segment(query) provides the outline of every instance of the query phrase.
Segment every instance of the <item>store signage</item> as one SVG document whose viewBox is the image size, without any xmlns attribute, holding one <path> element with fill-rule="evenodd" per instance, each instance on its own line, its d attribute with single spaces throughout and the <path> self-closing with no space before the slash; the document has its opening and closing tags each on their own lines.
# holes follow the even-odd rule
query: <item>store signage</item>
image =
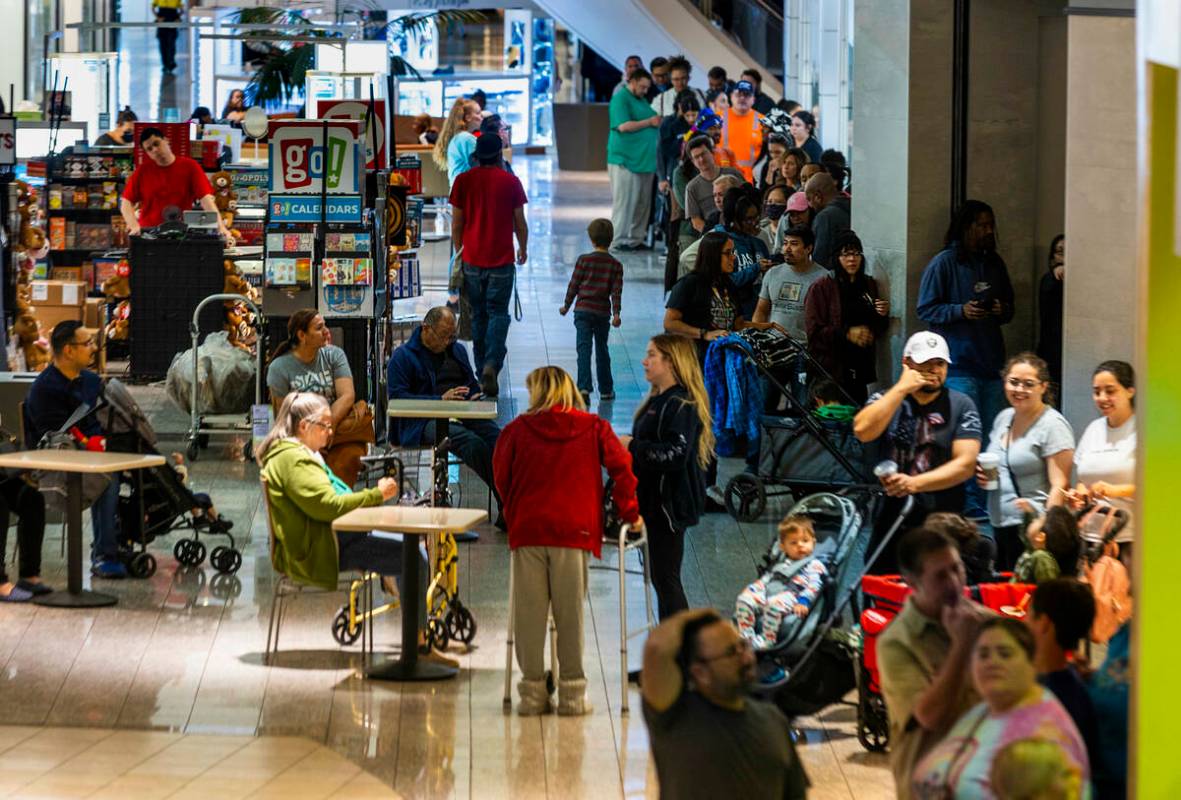
<svg viewBox="0 0 1181 800">
<path fill-rule="evenodd" d="M 0 117 L 0 166 L 10 166 L 16 164 L 16 121 L 14 117 Z"/>
<path fill-rule="evenodd" d="M 371 102 L 366 100 L 322 99 L 317 102 L 317 116 L 321 119 L 349 119 L 362 122 L 361 136 L 365 146 L 366 170 L 385 169 L 388 163 L 386 113 L 386 107 L 384 101 Z M 371 105 L 374 109 L 370 132 L 365 130 L 365 118 Z"/>
<path fill-rule="evenodd" d="M 312 121 L 295 121 L 284 120 L 270 122 L 269 139 L 269 156 L 270 190 L 272 194 L 332 194 L 355 195 L 360 193 L 360 156 L 358 144 L 361 124 L 352 120 Z"/>
<path fill-rule="evenodd" d="M 321 197 L 314 195 L 278 195 L 272 194 L 269 200 L 270 222 L 321 222 Z M 361 199 L 359 195 L 329 196 L 327 198 L 327 209 L 323 216 L 325 221 L 331 223 L 358 223 L 362 215 Z"/>
</svg>

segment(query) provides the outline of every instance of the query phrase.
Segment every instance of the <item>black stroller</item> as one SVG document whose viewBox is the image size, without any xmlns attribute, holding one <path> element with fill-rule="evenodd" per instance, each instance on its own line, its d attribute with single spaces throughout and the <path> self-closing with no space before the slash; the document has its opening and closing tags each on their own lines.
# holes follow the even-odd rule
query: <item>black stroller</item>
<svg viewBox="0 0 1181 800">
<path fill-rule="evenodd" d="M 858 621 L 861 578 L 878 553 L 865 553 L 884 491 L 880 486 L 864 484 L 844 487 L 838 492 L 823 492 L 803 498 L 789 513 L 809 516 L 816 534 L 815 557 L 823 561 L 829 575 L 805 620 L 772 647 L 758 653 L 762 675 L 778 667 L 784 674 L 778 681 L 760 686 L 789 717 L 813 714 L 841 700 L 857 686 L 856 670 L 861 651 Z M 909 497 L 878 546 L 878 552 L 892 542 L 914 501 Z M 761 571 L 768 569 L 780 553 L 777 539 L 765 554 Z"/>
<path fill-rule="evenodd" d="M 769 498 L 788 495 L 797 500 L 806 493 L 865 484 L 869 481 L 863 446 L 853 434 L 851 421 L 817 418 L 784 384 L 787 370 L 801 358 L 807 362 L 812 383 L 831 378 L 798 341 L 781 334 L 773 335 L 774 348 L 760 348 L 760 338 L 771 338 L 769 333 L 748 334 L 745 330 L 739 334 L 748 346 L 728 338 L 719 344 L 722 348 L 736 352 L 786 399 L 786 410 L 780 415 L 763 415 L 759 424 L 760 440 L 758 475 L 743 471 L 728 482 L 724 491 L 724 504 L 733 518 L 742 522 L 752 522 L 763 514 Z M 846 405 L 855 406 L 855 401 L 832 380 Z M 782 486 L 782 491 L 768 491 L 768 486 Z"/>
<path fill-rule="evenodd" d="M 221 574 L 232 574 L 241 567 L 242 558 L 230 533 L 233 523 L 216 513 L 208 494 L 190 492 L 176 468 L 167 464 L 126 474 L 126 485 L 131 487 L 131 493 L 119 497 L 120 555 L 132 577 L 147 578 L 154 574 L 157 568 L 156 559 L 146 548 L 157 537 L 175 530 L 191 530 L 193 536 L 177 540 L 173 553 L 181 564 L 196 566 L 206 558 L 206 546 L 199 538 L 201 534 L 225 536 L 229 546 L 218 545 L 209 553 L 210 563 Z M 45 435 L 38 447 L 74 446 L 67 432 L 86 416 L 94 414 L 106 434 L 108 451 L 158 454 L 156 432 L 121 381 L 113 379 L 106 384 L 96 409 L 79 408 L 58 432 Z"/>
</svg>

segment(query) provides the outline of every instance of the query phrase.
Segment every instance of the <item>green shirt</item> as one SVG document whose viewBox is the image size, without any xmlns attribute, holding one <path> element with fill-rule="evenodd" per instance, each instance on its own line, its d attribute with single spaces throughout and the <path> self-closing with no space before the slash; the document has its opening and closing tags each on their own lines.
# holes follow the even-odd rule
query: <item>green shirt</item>
<svg viewBox="0 0 1181 800">
<path fill-rule="evenodd" d="M 659 140 L 659 130 L 655 127 L 647 127 L 627 133 L 619 132 L 618 127 L 625 122 L 647 120 L 655 115 L 649 103 L 635 96 L 625 88 L 614 93 L 609 104 L 609 122 L 610 128 L 607 151 L 607 163 L 619 165 L 635 173 L 655 173 Z"/>
</svg>

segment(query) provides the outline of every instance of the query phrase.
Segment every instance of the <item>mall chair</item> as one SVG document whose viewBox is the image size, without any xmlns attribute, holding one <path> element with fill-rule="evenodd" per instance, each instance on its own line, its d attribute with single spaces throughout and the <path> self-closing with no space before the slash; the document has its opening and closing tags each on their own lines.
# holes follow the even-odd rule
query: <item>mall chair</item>
<svg viewBox="0 0 1181 800">
<path fill-rule="evenodd" d="M 277 543 L 273 524 L 272 511 L 268 490 L 268 482 L 265 476 L 259 475 L 268 532 L 269 551 L 272 565 L 276 573 L 264 660 L 267 665 L 272 664 L 272 654 L 278 654 L 280 628 L 288 599 L 305 594 L 326 594 L 344 592 L 347 597 L 351 596 L 355 584 L 359 583 L 359 595 L 363 605 L 363 618 L 366 622 L 361 630 L 362 658 L 363 666 L 371 663 L 374 649 L 373 638 L 373 583 L 380 578 L 374 573 L 353 572 L 342 573 L 336 590 L 327 590 L 298 583 L 283 572 L 276 562 L 275 556 Z"/>
</svg>

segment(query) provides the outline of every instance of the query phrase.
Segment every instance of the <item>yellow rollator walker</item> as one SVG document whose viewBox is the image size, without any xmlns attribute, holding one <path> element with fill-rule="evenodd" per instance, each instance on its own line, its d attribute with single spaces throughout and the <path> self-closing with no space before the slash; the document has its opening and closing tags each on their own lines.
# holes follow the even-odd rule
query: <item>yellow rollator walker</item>
<svg viewBox="0 0 1181 800">
<path fill-rule="evenodd" d="M 475 638 L 477 626 L 471 611 L 464 606 L 458 597 L 459 581 L 459 553 L 455 537 L 450 533 L 442 533 L 428 545 L 434 567 L 426 595 L 427 609 L 427 645 L 439 650 L 445 650 L 451 641 L 457 641 L 469 646 Z M 434 447 L 432 468 L 433 480 L 433 506 L 449 506 L 448 477 L 449 438 L 445 438 Z"/>
<path fill-rule="evenodd" d="M 372 572 L 367 572 L 350 582 L 347 601 L 338 611 L 332 622 L 332 634 L 335 641 L 342 646 L 352 645 L 360 637 L 367 622 L 371 623 L 376 617 L 400 608 L 400 599 L 394 586 L 384 584 L 380 575 Z M 374 455 L 361 457 L 366 485 L 376 485 L 377 478 L 384 477 L 396 478 L 399 486 L 399 497 L 404 494 L 404 468 L 402 460 L 393 455 Z M 365 612 L 362 598 L 369 583 L 380 584 L 392 598 L 389 602 Z"/>
</svg>

